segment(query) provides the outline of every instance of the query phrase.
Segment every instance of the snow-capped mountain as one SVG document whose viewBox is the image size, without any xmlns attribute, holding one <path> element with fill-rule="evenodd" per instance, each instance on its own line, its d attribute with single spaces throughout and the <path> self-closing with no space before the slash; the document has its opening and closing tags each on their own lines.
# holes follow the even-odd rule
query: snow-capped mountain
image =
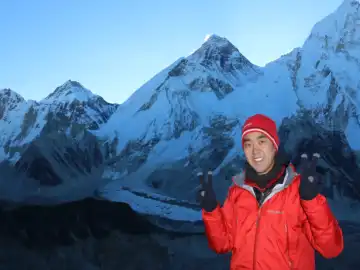
<svg viewBox="0 0 360 270">
<path fill-rule="evenodd" d="M 54 201 L 75 200 L 93 193 L 102 181 L 101 177 L 103 170 L 102 164 L 107 160 L 97 139 L 90 131 L 95 130 L 105 123 L 116 110 L 119 105 L 107 103 L 102 97 L 94 94 L 77 82 L 69 80 L 57 88 L 47 97 L 40 101 L 27 101 L 18 94 L 9 89 L 1 90 L 0 95 L 0 106 L 1 112 L 0 125 L 2 132 L 0 139 L 1 159 L 0 170 L 2 174 L 0 193 L 2 199 L 18 202 L 44 202 L 49 203 Z"/>
<path fill-rule="evenodd" d="M 63 132 L 68 134 L 72 137 L 85 130 L 93 130 L 98 129 L 101 124 L 105 123 L 117 108 L 118 104 L 109 104 L 99 96 L 93 94 L 87 89 L 77 82 L 72 81 L 68 81 L 57 88 L 46 98 L 40 101 L 27 101 L 17 93 L 9 89 L 2 90 L 0 93 L 0 110 L 1 114 L 0 123 L 2 134 L 0 138 L 1 153 L 0 160 L 9 159 L 14 163 L 19 159 L 22 153 L 31 142 L 40 136 L 55 132 Z"/>
</svg>

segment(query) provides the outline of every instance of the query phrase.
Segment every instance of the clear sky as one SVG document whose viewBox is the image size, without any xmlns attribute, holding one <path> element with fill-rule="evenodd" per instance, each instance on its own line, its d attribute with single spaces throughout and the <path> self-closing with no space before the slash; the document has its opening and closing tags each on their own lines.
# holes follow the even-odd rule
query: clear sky
<svg viewBox="0 0 360 270">
<path fill-rule="evenodd" d="M 169 65 L 180 57 L 188 55 L 202 44 L 206 35 L 213 33 L 227 38 L 253 63 L 262 66 L 295 48 L 301 46 L 315 23 L 333 11 L 341 4 L 342 0 L 185 0 L 178 1 L 158 0 L 23 0 L 0 0 L 0 88 L 11 88 L 27 99 L 39 100 L 45 97 L 57 87 L 69 79 L 78 81 L 93 92 L 102 96 L 109 102 L 122 103 L 139 87 L 162 69 Z"/>
</svg>

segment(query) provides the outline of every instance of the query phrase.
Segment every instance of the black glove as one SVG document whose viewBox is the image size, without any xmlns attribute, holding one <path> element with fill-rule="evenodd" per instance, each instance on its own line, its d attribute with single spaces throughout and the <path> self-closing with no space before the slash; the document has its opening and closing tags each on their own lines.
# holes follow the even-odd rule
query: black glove
<svg viewBox="0 0 360 270">
<path fill-rule="evenodd" d="M 198 173 L 198 177 L 201 185 L 201 188 L 198 193 L 197 199 L 200 204 L 201 208 L 208 212 L 212 212 L 217 206 L 217 202 L 215 193 L 212 186 L 212 173 L 210 170 L 208 173 L 208 180 L 209 181 L 205 182 L 203 173 L 202 172 Z"/>
<path fill-rule="evenodd" d="M 301 157 L 300 169 L 301 179 L 299 190 L 300 198 L 303 200 L 311 200 L 316 197 L 319 193 L 320 176 L 316 171 L 316 169 L 317 163 L 320 157 L 320 154 L 316 153 L 312 154 L 312 159 L 308 159 L 308 155 L 306 154 L 302 154 Z"/>
</svg>

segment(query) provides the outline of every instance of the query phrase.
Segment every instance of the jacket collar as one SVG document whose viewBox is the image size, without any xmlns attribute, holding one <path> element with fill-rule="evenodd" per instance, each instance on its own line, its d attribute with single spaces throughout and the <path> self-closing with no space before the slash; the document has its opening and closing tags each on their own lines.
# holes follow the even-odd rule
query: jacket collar
<svg viewBox="0 0 360 270">
<path fill-rule="evenodd" d="M 277 183 L 274 187 L 272 193 L 276 193 L 284 189 L 290 185 L 298 174 L 295 170 L 294 166 L 290 163 L 286 168 L 285 176 L 283 181 L 281 183 Z M 253 194 L 255 195 L 254 191 L 252 186 L 245 184 L 245 171 L 242 171 L 240 174 L 236 175 L 232 178 L 234 184 L 242 188 L 247 190 Z"/>
</svg>

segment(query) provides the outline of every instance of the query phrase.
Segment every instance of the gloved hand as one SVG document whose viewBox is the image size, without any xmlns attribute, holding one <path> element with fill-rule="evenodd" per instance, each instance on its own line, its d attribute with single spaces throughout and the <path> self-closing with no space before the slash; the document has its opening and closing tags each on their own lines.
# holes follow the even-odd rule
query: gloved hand
<svg viewBox="0 0 360 270">
<path fill-rule="evenodd" d="M 316 172 L 316 169 L 317 163 L 320 157 L 320 154 L 316 153 L 312 154 L 312 159 L 308 159 L 308 155 L 306 154 L 302 154 L 301 157 L 300 169 L 301 179 L 299 190 L 300 198 L 303 200 L 311 200 L 317 196 L 319 192 L 320 176 L 321 175 Z"/>
<path fill-rule="evenodd" d="M 212 186 L 212 173 L 210 170 L 207 177 L 209 181 L 205 182 L 203 173 L 202 172 L 198 173 L 198 177 L 201 185 L 201 188 L 198 193 L 197 199 L 200 204 L 201 208 L 208 212 L 212 212 L 217 206 L 217 202 L 215 193 Z"/>
</svg>

